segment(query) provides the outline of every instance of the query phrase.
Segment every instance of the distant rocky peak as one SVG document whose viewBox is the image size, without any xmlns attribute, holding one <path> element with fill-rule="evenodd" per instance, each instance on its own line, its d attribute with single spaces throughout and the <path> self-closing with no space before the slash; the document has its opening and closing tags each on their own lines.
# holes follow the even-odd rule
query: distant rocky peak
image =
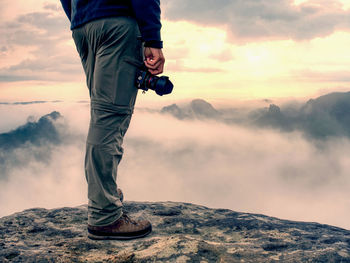
<svg viewBox="0 0 350 263">
<path fill-rule="evenodd" d="M 186 115 L 180 107 L 176 104 L 171 104 L 171 105 L 163 107 L 161 110 L 161 113 L 166 114 L 170 114 L 179 119 L 183 119 L 187 116 Z"/>
<path fill-rule="evenodd" d="M 209 103 L 202 99 L 195 99 L 190 103 L 190 107 L 193 112 L 199 117 L 205 117 L 209 118 L 218 116 L 219 114 L 219 112 Z"/>
<path fill-rule="evenodd" d="M 192 119 L 215 118 L 221 115 L 221 113 L 214 108 L 211 104 L 206 101 L 202 99 L 194 99 L 186 106 L 179 107 L 177 104 L 173 104 L 162 108 L 160 113 L 163 113 L 170 114 L 179 119 L 186 119 L 184 118 Z"/>
<path fill-rule="evenodd" d="M 270 104 L 269 108 L 268 112 L 269 110 L 269 113 L 274 114 L 279 114 L 281 113 L 280 109 L 277 105 L 273 104 Z"/>
</svg>

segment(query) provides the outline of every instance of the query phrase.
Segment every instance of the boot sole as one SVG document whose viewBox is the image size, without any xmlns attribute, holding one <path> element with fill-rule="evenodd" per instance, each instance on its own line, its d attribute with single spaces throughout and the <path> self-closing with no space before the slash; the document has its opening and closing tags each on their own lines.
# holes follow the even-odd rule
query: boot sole
<svg viewBox="0 0 350 263">
<path fill-rule="evenodd" d="M 144 237 L 152 232 L 152 227 L 145 232 L 141 234 L 137 235 L 127 236 L 109 235 L 97 235 L 90 233 L 88 233 L 88 238 L 89 238 L 93 240 L 130 240 Z"/>
</svg>

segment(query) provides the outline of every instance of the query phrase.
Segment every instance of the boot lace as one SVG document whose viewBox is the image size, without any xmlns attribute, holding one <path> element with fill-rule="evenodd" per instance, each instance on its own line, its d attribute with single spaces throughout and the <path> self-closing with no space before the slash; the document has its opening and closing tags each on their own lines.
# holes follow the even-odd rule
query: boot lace
<svg viewBox="0 0 350 263">
<path fill-rule="evenodd" d="M 122 215 L 125 221 L 126 222 L 136 225 L 137 225 L 137 222 L 129 217 L 126 213 L 122 213 L 124 214 Z"/>
</svg>

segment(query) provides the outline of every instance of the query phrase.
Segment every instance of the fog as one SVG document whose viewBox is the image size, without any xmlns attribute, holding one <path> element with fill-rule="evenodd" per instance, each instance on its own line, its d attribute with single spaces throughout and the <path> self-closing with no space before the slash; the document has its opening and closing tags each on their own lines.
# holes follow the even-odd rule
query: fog
<svg viewBox="0 0 350 263">
<path fill-rule="evenodd" d="M 158 111 L 141 109 L 136 109 L 132 122 L 124 142 L 125 153 L 119 169 L 118 186 L 123 189 L 126 200 L 141 201 L 174 201 L 189 202 L 217 208 L 226 208 L 243 212 L 260 213 L 285 219 L 320 222 L 350 229 L 349 217 L 350 157 L 350 139 L 345 136 L 335 136 L 313 139 L 301 129 L 282 131 L 273 127 L 239 124 L 211 118 L 190 118 L 178 119 L 169 114 L 162 114 Z M 86 184 L 83 167 L 85 140 L 89 118 L 88 103 L 49 103 L 18 105 L 0 105 L 1 136 L 18 131 L 20 125 L 26 125 L 27 121 L 36 127 L 41 117 L 55 111 L 59 111 L 62 117 L 51 121 L 59 137 L 59 143 L 44 139 L 40 144 L 28 141 L 7 151 L 0 147 L 2 154 L 0 181 L 0 216 L 34 207 L 44 207 L 48 208 L 86 204 Z"/>
</svg>

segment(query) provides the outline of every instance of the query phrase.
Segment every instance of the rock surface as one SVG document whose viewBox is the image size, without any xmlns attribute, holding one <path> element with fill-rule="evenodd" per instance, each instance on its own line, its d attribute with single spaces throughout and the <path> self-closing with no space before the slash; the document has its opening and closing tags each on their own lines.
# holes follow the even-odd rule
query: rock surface
<svg viewBox="0 0 350 263">
<path fill-rule="evenodd" d="M 131 241 L 95 241 L 87 238 L 86 224 L 87 218 L 87 206 L 81 206 L 74 208 L 63 208 L 50 210 L 38 208 L 26 210 L 0 219 L 0 262 L 350 262 L 350 231 L 332 226 L 315 223 L 296 222 L 274 218 L 262 215 L 235 212 L 230 210 L 220 209 L 212 209 L 202 206 L 185 203 L 162 202 L 158 203 L 125 202 L 124 206 L 131 217 L 143 217 L 151 220 L 154 232 L 145 238 Z"/>
</svg>

